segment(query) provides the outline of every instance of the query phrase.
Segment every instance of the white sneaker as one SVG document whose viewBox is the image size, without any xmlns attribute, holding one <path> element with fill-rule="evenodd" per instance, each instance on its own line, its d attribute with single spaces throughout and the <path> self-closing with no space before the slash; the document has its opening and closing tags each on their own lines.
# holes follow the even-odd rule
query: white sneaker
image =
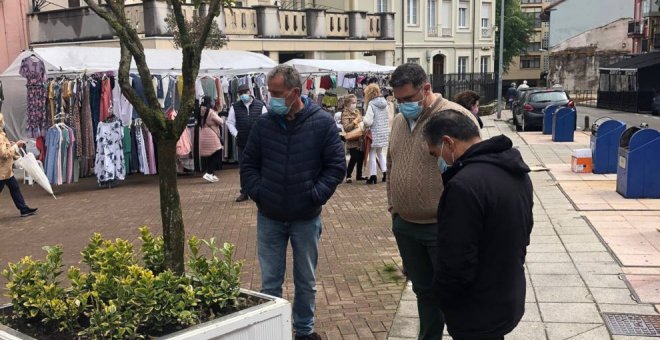
<svg viewBox="0 0 660 340">
<path fill-rule="evenodd" d="M 212 178 L 214 182 L 218 182 L 219 180 L 220 179 L 216 176 L 215 175 L 211 175 Z"/>
<path fill-rule="evenodd" d="M 209 182 L 215 182 L 215 181 L 212 176 L 213 175 L 211 175 L 207 173 L 203 175 L 203 179 Z"/>
</svg>

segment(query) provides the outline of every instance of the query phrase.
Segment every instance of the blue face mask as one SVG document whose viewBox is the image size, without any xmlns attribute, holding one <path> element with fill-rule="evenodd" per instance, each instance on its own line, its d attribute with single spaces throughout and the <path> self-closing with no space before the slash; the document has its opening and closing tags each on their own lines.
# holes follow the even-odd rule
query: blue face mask
<svg viewBox="0 0 660 340">
<path fill-rule="evenodd" d="M 268 108 L 269 113 L 272 114 L 282 116 L 286 115 L 290 110 L 290 106 L 286 106 L 286 99 L 290 94 L 283 98 L 271 97 L 269 101 Z"/>
<path fill-rule="evenodd" d="M 422 111 L 422 104 L 424 100 L 425 94 L 423 99 L 419 101 L 413 102 L 405 102 L 399 104 L 399 111 L 403 114 L 406 119 L 412 120 L 416 120 L 420 115 Z"/>
<path fill-rule="evenodd" d="M 240 95 L 240 98 L 242 102 L 247 103 L 251 100 L 251 98 L 249 94 L 244 94 Z"/>
<path fill-rule="evenodd" d="M 438 162 L 437 160 L 438 167 L 441 173 L 443 173 L 447 171 L 449 169 L 450 165 L 440 156 L 440 157 L 438 157 Z M 440 155 L 442 155 L 442 153 L 444 146 L 444 142 L 441 146 L 441 148 Z M 454 157 L 452 152 L 452 158 Z"/>
</svg>

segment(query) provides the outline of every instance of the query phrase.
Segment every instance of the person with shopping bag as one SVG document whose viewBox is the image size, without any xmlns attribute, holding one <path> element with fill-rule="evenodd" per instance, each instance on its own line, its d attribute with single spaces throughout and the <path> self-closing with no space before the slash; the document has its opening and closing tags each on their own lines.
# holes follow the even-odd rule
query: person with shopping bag
<svg viewBox="0 0 660 340">
<path fill-rule="evenodd" d="M 4 116 L 0 112 L 0 194 L 6 185 L 9 189 L 13 201 L 17 209 L 19 209 L 21 218 L 36 214 L 37 208 L 31 208 L 26 204 L 19 187 L 19 185 L 13 174 L 12 168 L 14 160 L 19 157 L 18 152 L 19 148 L 26 144 L 22 140 L 12 144 L 8 139 L 4 131 L 5 125 Z"/>
<path fill-rule="evenodd" d="M 363 176 L 362 168 L 363 170 L 364 151 L 362 147 L 364 129 L 364 125 L 362 121 L 362 114 L 357 108 L 357 97 L 351 94 L 345 97 L 344 102 L 344 109 L 342 115 L 342 124 L 345 132 L 344 139 L 346 142 L 346 147 L 350 154 L 350 158 L 347 169 L 346 178 L 346 183 L 352 183 L 352 172 L 355 167 L 356 169 L 356 180 L 366 180 L 367 178 Z"/>
</svg>

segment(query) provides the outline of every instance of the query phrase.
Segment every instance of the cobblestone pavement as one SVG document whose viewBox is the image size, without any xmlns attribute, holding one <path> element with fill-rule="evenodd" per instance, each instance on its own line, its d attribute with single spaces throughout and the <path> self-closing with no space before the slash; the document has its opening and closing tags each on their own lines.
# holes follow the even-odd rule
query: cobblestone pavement
<svg viewBox="0 0 660 340">
<path fill-rule="evenodd" d="M 390 229 L 390 218 L 386 208 L 385 184 L 369 185 L 359 182 L 340 185 L 336 193 L 325 207 L 323 213 L 324 228 L 321 240 L 318 276 L 317 313 L 317 330 L 328 339 L 385 339 L 391 326 L 404 286 L 398 267 L 400 262 L 395 242 Z M 64 248 L 64 259 L 67 266 L 80 261 L 80 251 L 94 232 L 101 232 L 105 238 L 121 238 L 137 241 L 139 226 L 149 225 L 155 233 L 160 233 L 160 219 L 157 176 L 130 175 L 126 181 L 111 189 L 98 189 L 93 179 L 87 178 L 76 184 L 64 185 L 56 188 L 57 200 L 49 196 L 40 187 L 20 186 L 29 205 L 39 208 L 38 215 L 20 219 L 7 190 L 0 195 L 0 263 L 4 267 L 7 262 L 14 262 L 27 254 L 43 259 L 42 247 L 46 245 L 63 244 Z M 216 237 L 220 241 L 227 241 L 236 244 L 237 258 L 246 259 L 241 282 L 246 289 L 259 290 L 260 276 L 256 256 L 256 207 L 252 202 L 234 203 L 239 190 L 238 169 L 227 169 L 219 173 L 220 182 L 211 185 L 199 177 L 179 176 L 179 186 L 187 236 L 195 235 L 202 238 Z M 293 299 L 292 275 L 289 271 L 285 287 L 285 298 Z M 1 302 L 8 302 L 7 298 L 3 296 Z M 1 279 L 0 283 L 4 288 L 5 280 Z M 291 269 L 291 258 L 287 265 Z"/>
</svg>

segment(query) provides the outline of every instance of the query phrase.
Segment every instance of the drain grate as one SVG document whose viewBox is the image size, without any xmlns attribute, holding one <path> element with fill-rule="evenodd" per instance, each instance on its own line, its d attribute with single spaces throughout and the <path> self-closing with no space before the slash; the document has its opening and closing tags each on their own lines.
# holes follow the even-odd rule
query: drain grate
<svg viewBox="0 0 660 340">
<path fill-rule="evenodd" d="M 649 336 L 660 337 L 660 315 L 646 315 L 626 314 L 602 313 L 603 318 L 611 334 L 615 335 L 638 336 Z"/>
</svg>

